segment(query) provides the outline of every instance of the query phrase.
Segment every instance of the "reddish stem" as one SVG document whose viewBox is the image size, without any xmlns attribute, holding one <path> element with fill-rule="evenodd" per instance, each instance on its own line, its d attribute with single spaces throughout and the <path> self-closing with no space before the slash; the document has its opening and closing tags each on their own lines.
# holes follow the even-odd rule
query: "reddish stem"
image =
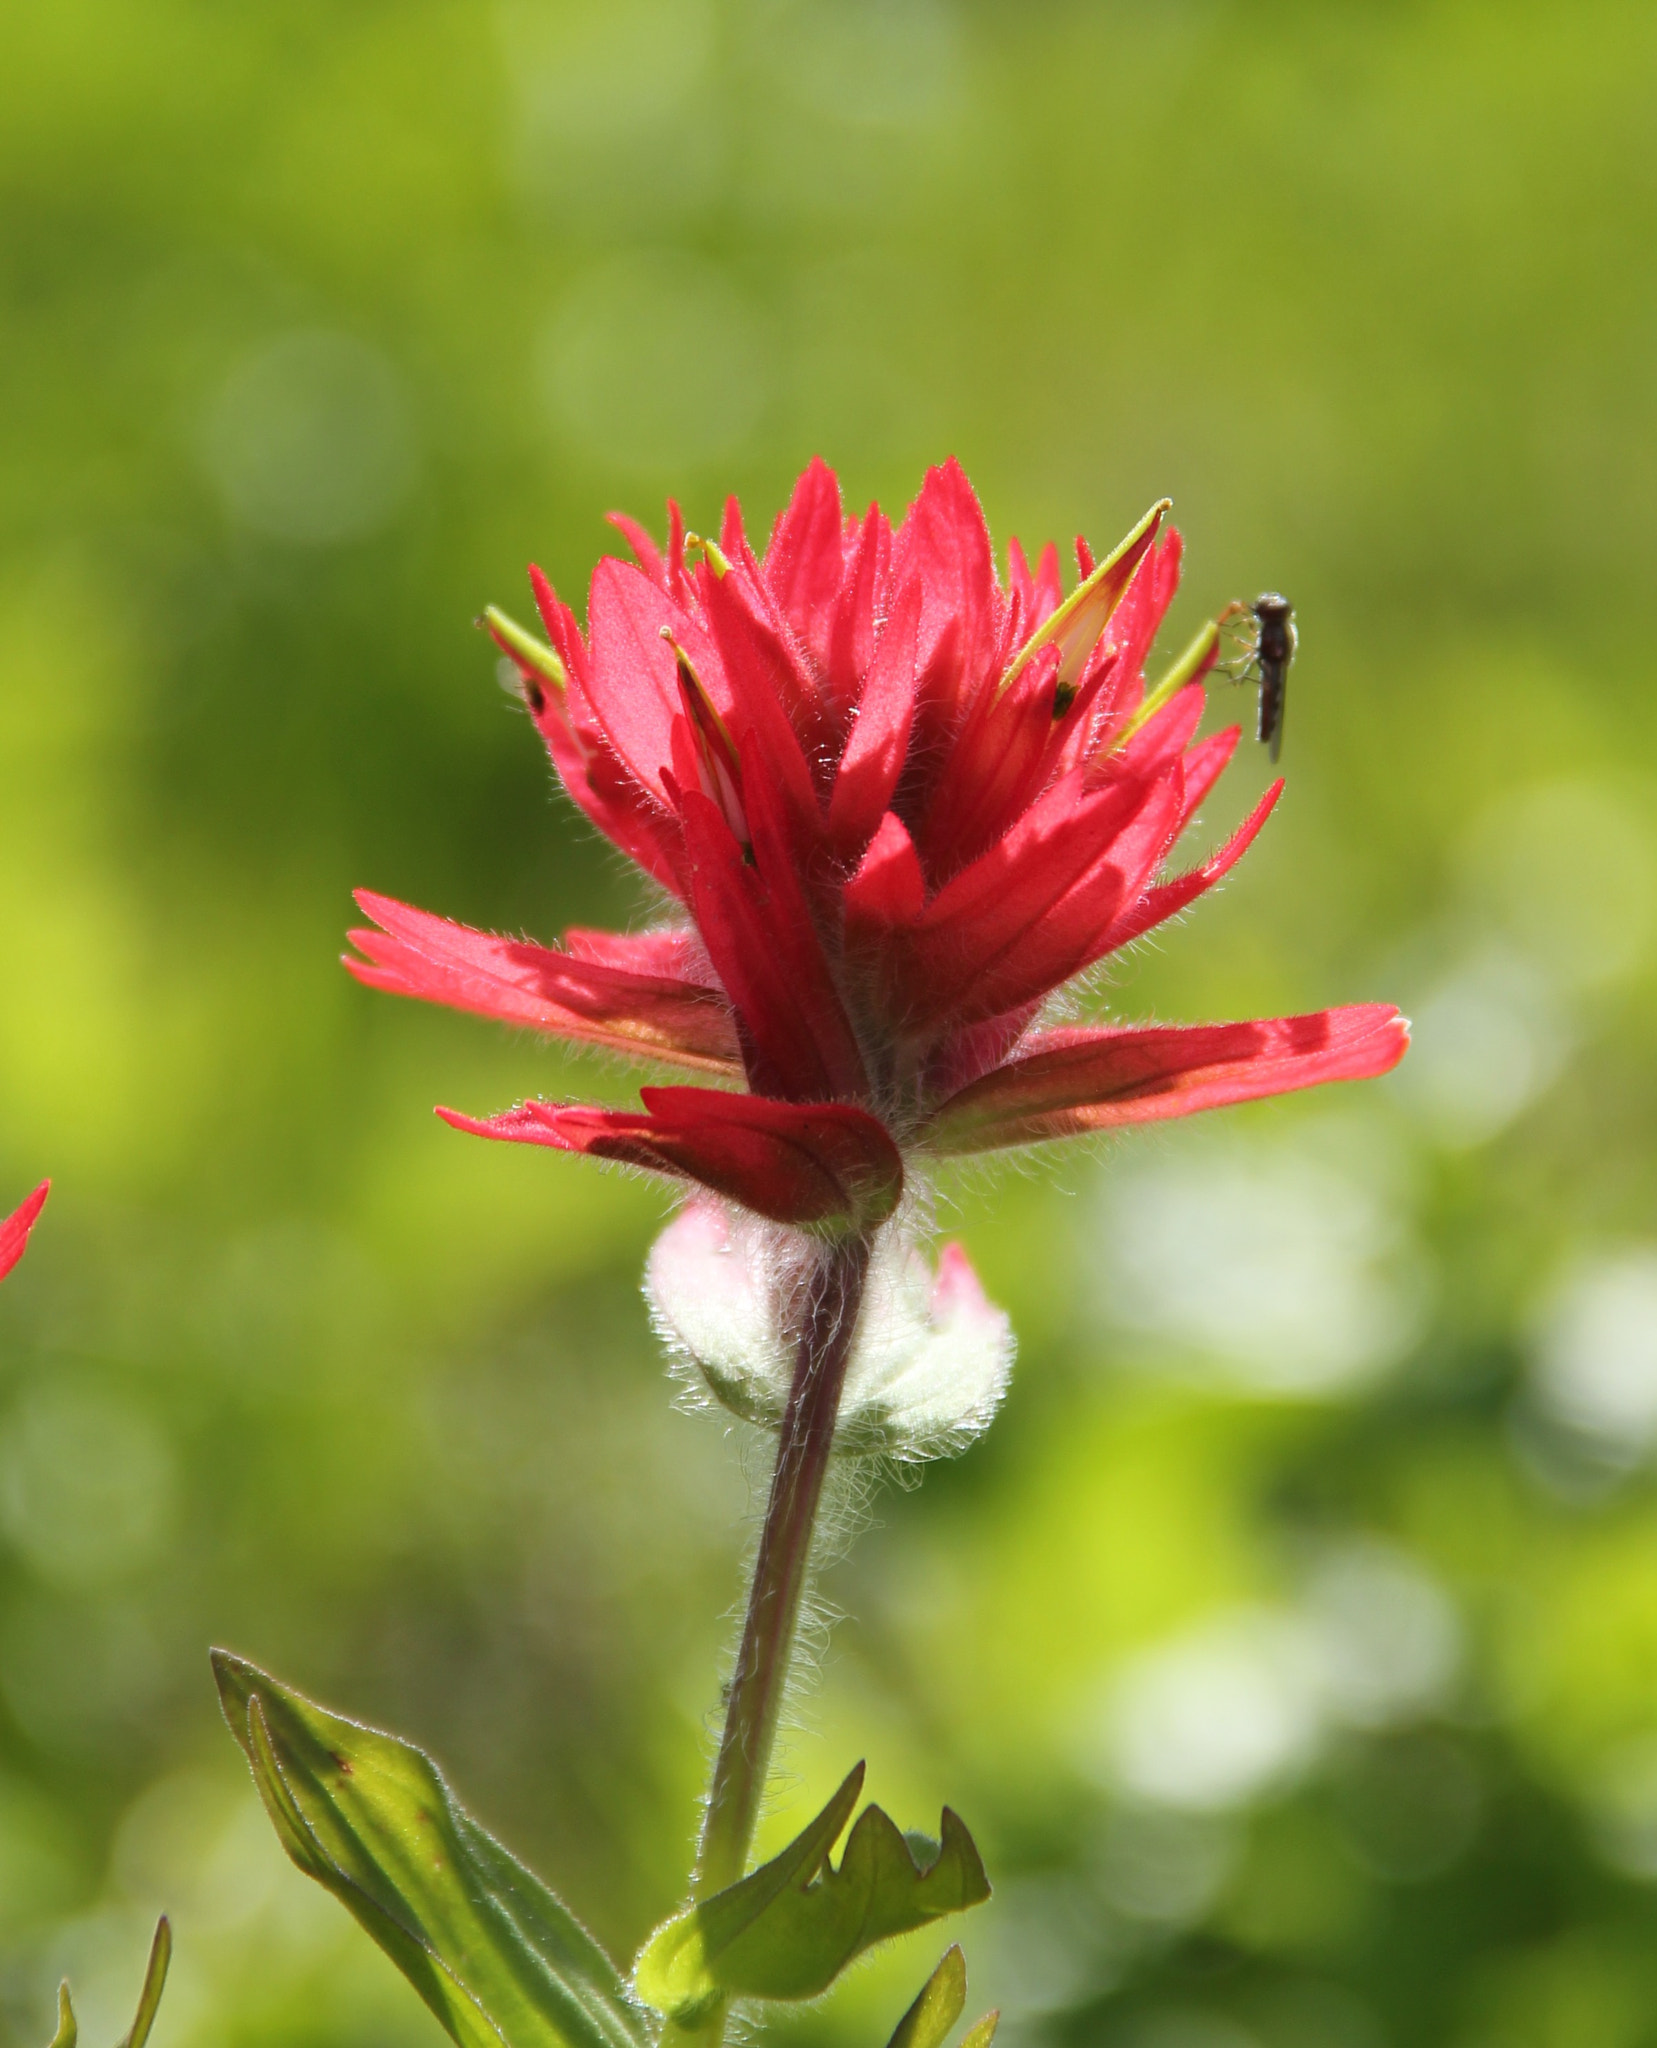
<svg viewBox="0 0 1657 2048">
<path fill-rule="evenodd" d="M 771 1760 L 806 1581 L 813 1538 L 852 1343 L 861 1307 L 870 1254 L 869 1239 L 860 1236 L 822 1249 L 809 1280 L 796 1357 L 741 1641 L 729 1689 L 726 1719 L 705 1815 L 694 1887 L 699 1900 L 725 1888 L 743 1876 Z"/>
</svg>

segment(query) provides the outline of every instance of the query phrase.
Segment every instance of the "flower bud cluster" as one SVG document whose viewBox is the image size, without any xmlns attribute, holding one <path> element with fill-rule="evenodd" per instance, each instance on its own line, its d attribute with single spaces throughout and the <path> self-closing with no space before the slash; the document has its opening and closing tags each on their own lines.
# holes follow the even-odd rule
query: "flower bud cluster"
<svg viewBox="0 0 1657 2048">
<path fill-rule="evenodd" d="M 835 1435 L 835 1450 L 912 1462 L 958 1453 L 989 1425 L 1005 1391 L 1013 1363 L 1014 1341 L 1008 1316 L 990 1303 L 960 1245 L 945 1244 L 934 1268 L 906 1216 L 900 1214 L 876 1239 L 845 1375 Z M 797 1234 L 712 1197 L 693 1197 L 657 1240 L 648 1260 L 645 1285 L 653 1319 L 683 1386 L 743 1419 L 772 1429 L 780 1425 L 796 1367 L 798 1311 L 811 1253 Z"/>
</svg>

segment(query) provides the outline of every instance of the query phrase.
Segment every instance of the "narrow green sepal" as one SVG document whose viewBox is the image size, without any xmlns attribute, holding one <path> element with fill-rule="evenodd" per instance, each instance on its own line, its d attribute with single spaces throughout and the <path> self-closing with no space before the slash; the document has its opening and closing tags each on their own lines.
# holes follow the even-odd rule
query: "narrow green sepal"
<svg viewBox="0 0 1657 2048">
<path fill-rule="evenodd" d="M 164 1914 L 158 1920 L 149 1953 L 134 2020 L 117 2048 L 145 2048 L 158 2011 L 172 1955 L 172 1934 L 169 1920 Z M 57 2008 L 57 2027 L 49 2048 L 77 2048 L 78 2025 L 67 1980 L 59 1985 Z"/>
<path fill-rule="evenodd" d="M 1164 499 L 1155 503 L 1123 540 L 1038 627 L 1015 654 L 996 689 L 999 697 L 1042 648 L 1055 643 L 1059 650 L 1058 686 L 1062 689 L 1073 686 L 1137 571 L 1140 561 L 1154 541 L 1172 500 Z"/>
<path fill-rule="evenodd" d="M 477 621 L 526 677 L 532 675 L 561 693 L 566 689 L 567 675 L 563 662 L 555 651 L 497 607 L 490 604 Z"/>
<path fill-rule="evenodd" d="M 887 2048 L 941 2048 L 964 2008 L 967 1988 L 967 1973 L 963 1952 L 958 1944 L 951 1946 L 900 2021 Z"/>
<path fill-rule="evenodd" d="M 960 2048 L 989 2048 L 995 2037 L 998 2027 L 1000 2015 L 999 2009 L 992 2009 L 971 2027 L 960 2043 Z"/>
<path fill-rule="evenodd" d="M 1217 655 L 1221 628 L 1217 621 L 1209 621 L 1153 687 L 1147 691 L 1141 703 L 1111 744 L 1112 752 L 1123 746 L 1184 687 L 1212 666 Z"/>
<path fill-rule="evenodd" d="M 687 554 L 700 551 L 716 579 L 723 580 L 730 570 L 730 563 L 716 542 L 711 539 L 692 533 L 687 533 L 685 537 L 685 547 Z"/>
<path fill-rule="evenodd" d="M 58 1998 L 58 2024 L 50 2048 L 76 2048 L 78 2037 L 78 2026 L 72 2005 L 69 1986 L 66 1980 L 59 1985 Z"/>
<path fill-rule="evenodd" d="M 164 1914 L 158 1920 L 147 1961 L 137 2009 L 132 2025 L 118 2048 L 144 2048 L 159 2008 L 172 1954 L 172 1934 L 169 1920 Z M 66 2003 L 66 1988 L 60 2003 L 60 2030 L 62 2003 Z"/>
<path fill-rule="evenodd" d="M 283 1848 L 299 1868 L 335 1895 L 400 1969 L 460 2048 L 650 2048 L 650 2031 L 611 1962 L 557 1899 L 461 1808 L 433 1763 L 412 1745 L 326 1711 L 239 1658 L 216 1650 L 211 1658 L 227 1722 L 245 1754 Z"/>
<path fill-rule="evenodd" d="M 641 1999 L 685 2027 L 730 1997 L 793 2001 L 819 1996 L 851 1961 L 875 1944 L 988 1899 L 990 1886 L 972 1836 L 951 1809 L 943 1809 L 938 1850 L 921 1866 L 906 1838 L 879 1806 L 866 1806 L 851 1830 L 838 1869 L 829 1855 L 862 1790 L 863 1766 L 859 1764 L 816 1818 L 781 1854 L 746 1878 L 665 1923 L 647 1942 L 635 1967 L 634 1986 Z"/>
</svg>

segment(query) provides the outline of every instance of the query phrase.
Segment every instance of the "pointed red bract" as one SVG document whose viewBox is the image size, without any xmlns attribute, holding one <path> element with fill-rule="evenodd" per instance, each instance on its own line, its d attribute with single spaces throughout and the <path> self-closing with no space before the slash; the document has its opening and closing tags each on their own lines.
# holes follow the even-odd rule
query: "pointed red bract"
<svg viewBox="0 0 1657 2048">
<path fill-rule="evenodd" d="M 438 1113 L 452 1126 L 478 1135 L 584 1153 L 696 1183 L 778 1222 L 820 1230 L 864 1230 L 883 1222 L 897 1204 L 904 1180 L 901 1156 L 882 1123 L 863 1109 L 841 1104 L 796 1104 L 696 1088 L 642 1088 L 643 1114 L 532 1101 L 495 1118 L 476 1120 L 443 1108 Z"/>
<path fill-rule="evenodd" d="M 847 707 L 855 702 L 867 676 L 884 621 L 890 621 L 890 572 L 892 537 L 890 526 L 878 507 L 872 507 L 861 523 L 848 523 L 845 562 L 840 593 L 831 619 L 825 686 L 837 704 Z"/>
<path fill-rule="evenodd" d="M 841 858 L 856 856 L 868 842 L 893 797 L 906 760 L 914 714 L 917 676 L 916 655 L 921 592 L 917 582 L 904 586 L 883 629 L 863 681 L 849 738 L 838 765 L 829 802 L 829 835 L 835 851 Z"/>
<path fill-rule="evenodd" d="M 642 524 L 624 512 L 612 511 L 606 515 L 608 522 L 626 539 L 642 572 L 654 583 L 665 590 L 668 586 L 666 565 L 660 550 Z"/>
<path fill-rule="evenodd" d="M 1035 1034 L 1024 1055 L 988 1073 L 942 1104 L 921 1130 L 921 1143 L 939 1153 L 966 1153 L 1086 1134 L 1120 1125 L 1165 1119 L 1335 1081 L 1371 1078 L 1391 1070 L 1408 1049 L 1408 1023 L 1389 1005 L 1359 1005 L 1300 1016 L 1196 1027 L 1064 1030 Z"/>
<path fill-rule="evenodd" d="M 759 592 L 748 577 L 702 571 L 697 588 L 728 683 L 731 705 L 727 720 L 739 749 L 751 739 L 764 759 L 769 776 L 786 802 L 801 848 L 821 833 L 821 814 L 811 763 L 825 758 L 830 739 L 825 712 L 780 623 L 768 618 Z"/>
<path fill-rule="evenodd" d="M 692 1179 L 790 1223 L 875 1213 L 829 1160 L 833 1141 L 978 1150 L 1164 1116 L 1385 1069 L 1405 1045 L 1394 1012 L 1357 1010 L 1180 1031 L 1037 1032 L 1041 1009 L 1056 990 L 1191 904 L 1236 864 L 1277 800 L 1276 783 L 1226 844 L 1182 875 L 1164 871 L 1238 743 L 1237 727 L 1199 738 L 1221 635 L 1211 621 L 1149 688 L 1145 669 L 1181 579 L 1182 543 L 1160 502 L 1100 558 L 1078 539 L 1079 580 L 1066 595 L 1056 549 L 1010 546 L 1004 587 L 980 504 L 957 462 L 934 468 L 896 529 L 876 507 L 848 518 L 837 477 L 819 458 L 806 468 L 758 556 L 735 498 L 726 501 L 717 541 L 690 542 L 671 503 L 665 547 L 625 514 L 611 515 L 635 560 L 601 559 L 591 580 L 587 633 L 537 570 L 531 584 L 555 661 L 509 631 L 502 639 L 562 782 L 588 817 L 684 905 L 685 924 L 632 938 L 572 932 L 561 950 L 468 930 L 376 896 L 360 899 L 381 929 L 354 933 L 359 980 L 630 1054 L 747 1079 L 748 1098 L 669 1091 L 640 1116 L 534 1104 L 469 1128 L 622 1159 Z M 894 1153 L 871 1173 L 889 1190 Z M 829 1120 L 808 1144 L 800 1118 Z"/>
<path fill-rule="evenodd" d="M 1285 786 L 1280 778 L 1268 789 L 1251 814 L 1224 845 L 1204 863 L 1166 883 L 1147 889 L 1136 902 L 1107 928 L 1089 962 L 1117 950 L 1176 915 L 1223 878 L 1248 849 L 1270 815 Z"/>
<path fill-rule="evenodd" d="M 962 708 L 980 688 L 995 682 L 1000 665 L 1005 611 L 997 581 L 989 532 L 980 505 L 960 465 L 953 459 L 928 472 L 920 493 L 893 540 L 893 576 L 898 585 L 914 577 L 923 595 L 920 635 L 921 658 L 923 665 L 948 635 L 954 635 L 959 674 L 954 702 Z"/>
<path fill-rule="evenodd" d="M 821 457 L 813 459 L 798 481 L 791 503 L 777 518 L 763 564 L 766 586 L 820 675 L 829 670 L 831 637 L 845 572 L 842 504 L 838 480 Z"/>
<path fill-rule="evenodd" d="M 344 965 L 364 985 L 453 1007 L 638 1056 L 735 1076 L 742 1059 L 730 1008 L 721 990 L 673 975 L 478 932 L 367 891 L 358 891 L 356 902 L 382 929 L 354 929 L 347 936 L 365 959 L 345 957 Z"/>
<path fill-rule="evenodd" d="M 888 811 L 843 892 L 844 933 L 848 951 L 855 953 L 865 947 L 881 948 L 916 924 L 924 912 L 926 896 L 925 876 L 913 843 L 899 816 Z"/>
<path fill-rule="evenodd" d="M 46 1202 L 51 1186 L 50 1180 L 45 1180 L 28 1196 L 20 1206 L 0 1223 L 0 1280 L 9 1274 L 21 1258 L 27 1246 L 30 1234 Z"/>
<path fill-rule="evenodd" d="M 752 745 L 744 753 L 743 791 L 753 829 L 752 848 L 741 849 L 713 805 L 698 795 L 683 799 L 694 912 L 714 966 L 735 1006 L 752 1083 L 758 1091 L 803 1101 L 866 1096 L 868 1085 L 856 1039 L 788 853 L 780 803 L 769 786 L 764 759 Z"/>
<path fill-rule="evenodd" d="M 1168 848 L 1177 819 L 1177 791 L 1167 777 L 1147 785 L 1131 780 L 1094 793 L 1061 785 L 1014 830 L 934 899 L 910 934 L 889 946 L 887 980 L 908 1036 L 937 1036 L 946 1025 L 975 1023 L 1043 996 L 1086 965 L 1099 934 L 1142 889 Z"/>
<path fill-rule="evenodd" d="M 591 671 L 584 690 L 620 763 L 647 795 L 665 799 L 663 772 L 672 759 L 671 733 L 682 712 L 674 644 L 683 649 L 721 716 L 729 718 L 733 707 L 722 669 L 702 624 L 636 568 L 612 559 L 601 560 L 593 580 L 590 621 Z"/>
</svg>

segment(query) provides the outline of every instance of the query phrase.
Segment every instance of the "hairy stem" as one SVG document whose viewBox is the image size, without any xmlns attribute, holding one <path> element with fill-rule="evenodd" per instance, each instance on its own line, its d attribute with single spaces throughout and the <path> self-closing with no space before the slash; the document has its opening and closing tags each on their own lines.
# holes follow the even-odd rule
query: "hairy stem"
<svg viewBox="0 0 1657 2048">
<path fill-rule="evenodd" d="M 694 1896 L 703 1899 L 737 1881 L 744 1873 L 769 1769 L 807 1578 L 814 1529 L 869 1263 L 870 1241 L 862 1236 L 824 1249 L 810 1277 L 793 1374 L 756 1561 L 741 1642 L 730 1685 L 725 1723 L 709 1792 L 694 1883 Z"/>
</svg>

